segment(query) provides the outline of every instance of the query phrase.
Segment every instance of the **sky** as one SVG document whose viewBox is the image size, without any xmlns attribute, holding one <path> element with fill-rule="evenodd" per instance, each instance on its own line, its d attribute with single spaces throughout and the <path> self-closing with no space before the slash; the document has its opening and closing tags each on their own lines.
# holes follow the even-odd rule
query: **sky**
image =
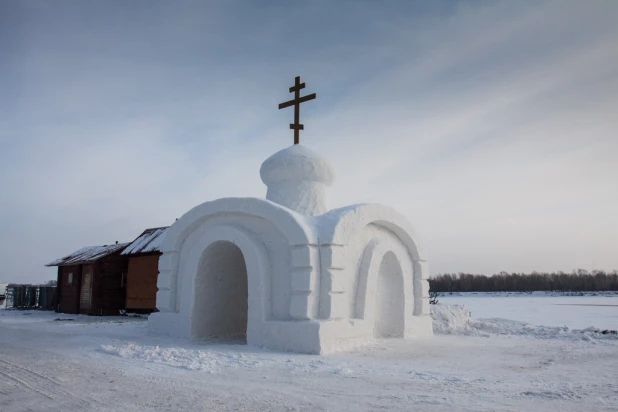
<svg viewBox="0 0 618 412">
<path fill-rule="evenodd" d="M 292 144 L 292 109 L 277 110 L 278 103 L 291 99 L 288 90 L 298 74 L 318 98 L 301 106 L 301 142 L 330 160 L 338 176 L 330 191 L 332 207 L 371 202 L 391 205 L 410 220 L 426 244 L 431 274 L 460 272 L 479 273 L 618 269 L 618 1 L 300 1 L 60 1 L 2 0 L 0 10 L 0 281 L 40 282 L 55 278 L 57 270 L 43 265 L 81 247 L 131 241 L 146 228 L 169 225 L 195 205 L 222 197 L 264 197 L 266 189 L 259 177 L 260 163 L 273 153 Z"/>
</svg>

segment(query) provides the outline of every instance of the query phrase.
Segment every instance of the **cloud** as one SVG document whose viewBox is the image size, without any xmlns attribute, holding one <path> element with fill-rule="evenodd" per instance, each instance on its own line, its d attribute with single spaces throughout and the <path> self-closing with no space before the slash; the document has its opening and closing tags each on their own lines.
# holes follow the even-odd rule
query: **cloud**
<svg viewBox="0 0 618 412">
<path fill-rule="evenodd" d="M 618 268 L 614 251 L 618 245 L 618 195 L 614 178 L 618 175 L 615 107 L 618 94 L 618 53 L 616 49 L 618 7 L 613 2 L 433 2 L 429 5 L 321 2 L 246 8 L 232 2 L 215 7 L 199 2 L 102 5 L 70 3 L 56 4 L 3 2 L 0 50 L 7 58 L 0 65 L 0 145 L 0 259 L 5 263 L 0 278 L 15 281 L 40 281 L 55 276 L 41 265 L 82 246 L 132 240 L 145 228 L 169 224 L 195 204 L 225 196 L 264 196 L 265 189 L 257 175 L 261 161 L 292 142 L 288 128 L 291 114 L 276 108 L 296 75 L 301 74 L 318 99 L 302 106 L 305 129 L 300 140 L 333 160 L 338 176 L 331 194 L 335 207 L 358 202 L 386 202 L 406 214 L 423 235 L 430 252 L 432 272 L 474 271 L 481 272 Z"/>
</svg>

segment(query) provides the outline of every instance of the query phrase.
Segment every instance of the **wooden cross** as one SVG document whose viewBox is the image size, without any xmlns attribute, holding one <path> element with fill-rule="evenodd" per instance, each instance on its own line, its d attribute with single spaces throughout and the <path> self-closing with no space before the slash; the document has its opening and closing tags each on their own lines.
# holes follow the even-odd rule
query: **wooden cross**
<svg viewBox="0 0 618 412">
<path fill-rule="evenodd" d="M 294 123 L 290 125 L 290 129 L 294 129 L 294 145 L 299 144 L 299 131 L 304 129 L 304 125 L 299 123 L 300 104 L 307 101 L 317 98 L 315 93 L 300 98 L 300 90 L 305 88 L 305 83 L 300 83 L 300 76 L 295 76 L 295 85 L 289 88 L 290 93 L 295 92 L 295 99 L 279 104 L 279 109 L 288 108 L 286 107 L 294 106 Z"/>
</svg>

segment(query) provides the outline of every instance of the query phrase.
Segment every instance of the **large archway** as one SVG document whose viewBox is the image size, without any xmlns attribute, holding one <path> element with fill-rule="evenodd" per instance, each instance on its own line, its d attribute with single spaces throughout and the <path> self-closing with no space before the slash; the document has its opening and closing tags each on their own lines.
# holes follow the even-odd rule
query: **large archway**
<svg viewBox="0 0 618 412">
<path fill-rule="evenodd" d="M 248 283 L 245 259 L 240 248 L 232 242 L 226 241 L 218 241 L 209 245 L 203 253 L 196 273 L 194 293 L 195 293 L 193 311 L 191 321 L 192 336 L 201 338 L 208 337 L 221 337 L 241 339 L 246 340 L 248 312 Z"/>
<path fill-rule="evenodd" d="M 393 252 L 389 251 L 383 257 L 378 269 L 375 302 L 375 318 L 374 323 L 373 336 L 377 338 L 399 338 L 404 336 L 405 318 L 405 304 L 403 274 L 399 261 Z"/>
</svg>

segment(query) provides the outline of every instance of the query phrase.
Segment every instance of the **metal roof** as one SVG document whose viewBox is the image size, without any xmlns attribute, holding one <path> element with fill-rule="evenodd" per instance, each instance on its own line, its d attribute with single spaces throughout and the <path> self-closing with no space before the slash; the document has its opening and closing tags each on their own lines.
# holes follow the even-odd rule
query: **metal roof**
<svg viewBox="0 0 618 412">
<path fill-rule="evenodd" d="M 121 254 L 124 255 L 135 255 L 154 252 L 160 252 L 160 248 L 166 232 L 169 227 L 161 227 L 157 228 L 153 228 L 147 229 L 124 250 Z"/>
<path fill-rule="evenodd" d="M 109 255 L 125 248 L 130 243 L 121 243 L 117 244 L 98 246 L 91 246 L 82 248 L 66 256 L 45 265 L 46 266 L 64 266 L 89 263 L 93 262 L 101 258 Z"/>
</svg>

